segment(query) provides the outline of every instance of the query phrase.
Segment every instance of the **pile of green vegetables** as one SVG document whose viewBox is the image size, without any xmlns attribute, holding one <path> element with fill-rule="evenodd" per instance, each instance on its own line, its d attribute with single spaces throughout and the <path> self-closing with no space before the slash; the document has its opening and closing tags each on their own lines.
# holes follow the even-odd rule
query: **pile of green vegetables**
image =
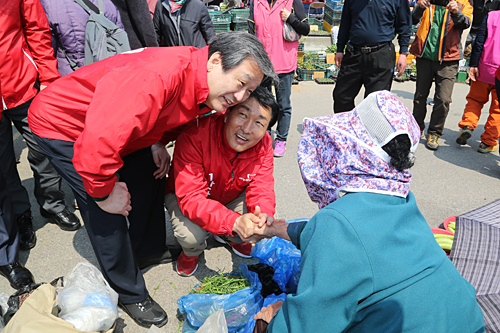
<svg viewBox="0 0 500 333">
<path fill-rule="evenodd" d="M 249 281 L 243 276 L 241 272 L 237 271 L 227 274 L 220 274 L 213 276 L 209 277 L 205 277 L 200 285 L 196 286 L 190 292 L 190 294 L 196 293 L 211 294 L 223 295 L 224 294 L 232 294 L 238 291 L 250 286 Z"/>
<path fill-rule="evenodd" d="M 450 252 L 453 244 L 454 239 L 454 235 L 442 234 L 434 234 L 434 236 L 437 242 L 446 252 Z M 451 222 L 448 226 L 448 230 L 454 233 L 455 231 L 455 222 Z"/>
</svg>

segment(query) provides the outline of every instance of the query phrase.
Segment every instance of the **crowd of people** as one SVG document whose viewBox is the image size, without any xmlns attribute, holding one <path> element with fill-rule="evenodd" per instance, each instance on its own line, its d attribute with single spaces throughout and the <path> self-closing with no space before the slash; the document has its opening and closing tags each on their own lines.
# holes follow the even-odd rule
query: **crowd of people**
<svg viewBox="0 0 500 333">
<path fill-rule="evenodd" d="M 0 51 L 5 60 L 0 69 L 0 93 L 3 107 L 0 122 L 0 272 L 16 290 L 35 282 L 32 273 L 19 262 L 19 250 L 28 250 L 36 246 L 29 196 L 17 172 L 11 126 L 15 126 L 28 145 L 28 158 L 35 182 L 35 195 L 42 216 L 56 223 L 64 231 L 74 231 L 82 226 L 77 215 L 67 208 L 61 182 L 64 178 L 74 194 L 89 239 L 105 279 L 118 294 L 120 307 L 141 327 L 162 326 L 168 321 L 167 313 L 148 293 L 141 270 L 152 265 L 174 262 L 179 276 L 192 276 L 212 234 L 219 243 L 229 244 L 236 255 L 250 259 L 252 244 L 275 235 L 291 241 L 302 251 L 302 272 L 297 293 L 289 295 L 284 302 L 263 309 L 254 318 L 266 321 L 262 332 L 371 331 L 405 331 L 417 327 L 424 331 L 483 332 L 484 322 L 471 285 L 461 277 L 435 241 L 409 190 L 414 151 L 425 129 L 426 101 L 433 81 L 436 87 L 433 110 L 427 132 L 427 148 L 437 150 L 443 130 L 462 53 L 461 46 L 462 31 L 471 26 L 473 11 L 480 10 L 484 19 L 472 33 L 471 85 L 457 143 L 466 144 L 477 124 L 482 106 L 492 97 L 490 113 L 478 152 L 498 150 L 500 112 L 496 91 L 500 75 L 497 42 L 500 2 L 475 9 L 468 0 L 450 0 L 446 6 L 431 4 L 430 0 L 419 0 L 411 10 L 408 0 L 345 0 L 335 59 L 340 69 L 333 94 L 334 114 L 306 120 L 298 154 L 300 170 L 310 197 L 321 209 L 309 222 L 291 224 L 275 219 L 274 158 L 284 156 L 292 112 L 291 89 L 297 62 L 298 39 L 283 38 L 285 24 L 303 37 L 311 31 L 301 0 L 253 1 L 249 5 L 248 32 L 216 33 L 205 4 L 199 0 L 12 0 L 1 5 Z M 92 11 L 107 18 L 118 29 L 125 30 L 131 50 L 87 65 L 88 34 L 85 27 Z M 409 52 L 416 56 L 417 80 L 412 114 L 390 91 L 395 68 L 400 76 L 405 70 Z M 426 298 L 435 306 L 432 312 L 421 303 L 424 291 L 446 277 L 451 283 Z M 165 209 L 180 247 L 166 245 Z M 356 107 L 353 101 L 363 85 L 366 99 Z M 411 24 L 420 25 L 410 48 Z M 332 288 L 330 279 L 343 276 L 346 280 Z M 399 58 L 391 41 L 398 36 Z M 165 146 L 175 141 L 172 158 Z M 367 211 L 377 218 L 365 223 Z M 411 318 L 393 315 L 410 311 Z M 409 230 L 395 236 L 395 228 Z M 275 139 L 271 129 L 276 124 Z"/>
</svg>

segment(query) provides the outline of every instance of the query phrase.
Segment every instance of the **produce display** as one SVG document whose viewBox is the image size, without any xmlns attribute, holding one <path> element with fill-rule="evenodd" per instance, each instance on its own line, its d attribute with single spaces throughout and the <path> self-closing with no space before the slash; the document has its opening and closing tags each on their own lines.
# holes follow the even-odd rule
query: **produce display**
<svg viewBox="0 0 500 333">
<path fill-rule="evenodd" d="M 217 295 L 232 294 L 238 291 L 250 286 L 249 281 L 244 277 L 240 271 L 236 271 L 231 273 L 225 274 L 220 274 L 213 276 L 204 278 L 201 284 L 196 286 L 192 289 L 190 293 L 216 294 Z"/>
</svg>

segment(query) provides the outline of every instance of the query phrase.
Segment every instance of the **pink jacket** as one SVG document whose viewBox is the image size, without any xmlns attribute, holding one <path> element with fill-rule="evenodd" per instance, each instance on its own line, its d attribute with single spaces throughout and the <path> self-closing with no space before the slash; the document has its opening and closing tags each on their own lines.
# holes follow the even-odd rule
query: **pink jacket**
<svg viewBox="0 0 500 333">
<path fill-rule="evenodd" d="M 495 72 L 500 65 L 500 11 L 492 11 L 488 13 L 487 24 L 487 37 L 481 55 L 478 66 L 479 75 L 477 80 L 490 84 L 495 84 Z"/>
<path fill-rule="evenodd" d="M 262 42 L 266 51 L 269 55 L 275 70 L 277 74 L 293 72 L 297 66 L 297 59 L 298 41 L 292 42 L 285 41 L 283 38 L 283 22 L 281 18 L 281 9 L 284 8 L 291 12 L 292 10 L 293 0 L 277 0 L 271 9 L 267 0 L 254 0 L 254 18 L 257 38 Z"/>
</svg>

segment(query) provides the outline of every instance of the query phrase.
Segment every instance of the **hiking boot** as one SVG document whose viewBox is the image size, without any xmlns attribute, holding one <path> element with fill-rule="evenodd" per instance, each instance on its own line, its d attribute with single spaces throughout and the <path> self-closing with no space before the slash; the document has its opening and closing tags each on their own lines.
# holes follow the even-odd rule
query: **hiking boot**
<svg viewBox="0 0 500 333">
<path fill-rule="evenodd" d="M 177 261 L 176 265 L 176 269 L 177 273 L 181 276 L 188 277 L 194 274 L 198 267 L 198 257 L 200 256 L 188 256 L 183 253 L 185 252 L 182 252 L 178 258 Z"/>
<path fill-rule="evenodd" d="M 429 133 L 428 136 L 427 147 L 432 150 L 437 150 L 439 146 L 439 137 L 441 136 L 435 133 Z"/>
<path fill-rule="evenodd" d="M 239 256 L 245 258 L 252 258 L 251 253 L 252 249 L 252 245 L 247 243 L 237 243 L 226 240 L 218 236 L 214 235 L 214 239 L 218 242 L 223 244 L 227 244 L 231 246 L 234 253 Z"/>
<path fill-rule="evenodd" d="M 285 154 L 286 146 L 286 142 L 277 140 L 276 139 L 274 151 L 274 156 L 276 157 L 280 157 L 284 155 Z"/>
<path fill-rule="evenodd" d="M 481 142 L 479 147 L 477 151 L 481 153 L 487 153 L 492 152 L 498 150 L 498 145 L 491 146 L 486 144 L 482 142 Z"/>
<path fill-rule="evenodd" d="M 17 222 L 19 237 L 19 249 L 24 250 L 28 250 L 32 248 L 36 245 L 37 238 L 33 227 L 32 221 L 32 217 L 24 214 L 17 218 Z"/>
<path fill-rule="evenodd" d="M 469 126 L 464 126 L 466 127 L 463 127 L 459 135 L 456 140 L 456 143 L 460 145 L 464 145 L 466 144 L 468 139 L 472 136 L 473 128 Z"/>
</svg>

